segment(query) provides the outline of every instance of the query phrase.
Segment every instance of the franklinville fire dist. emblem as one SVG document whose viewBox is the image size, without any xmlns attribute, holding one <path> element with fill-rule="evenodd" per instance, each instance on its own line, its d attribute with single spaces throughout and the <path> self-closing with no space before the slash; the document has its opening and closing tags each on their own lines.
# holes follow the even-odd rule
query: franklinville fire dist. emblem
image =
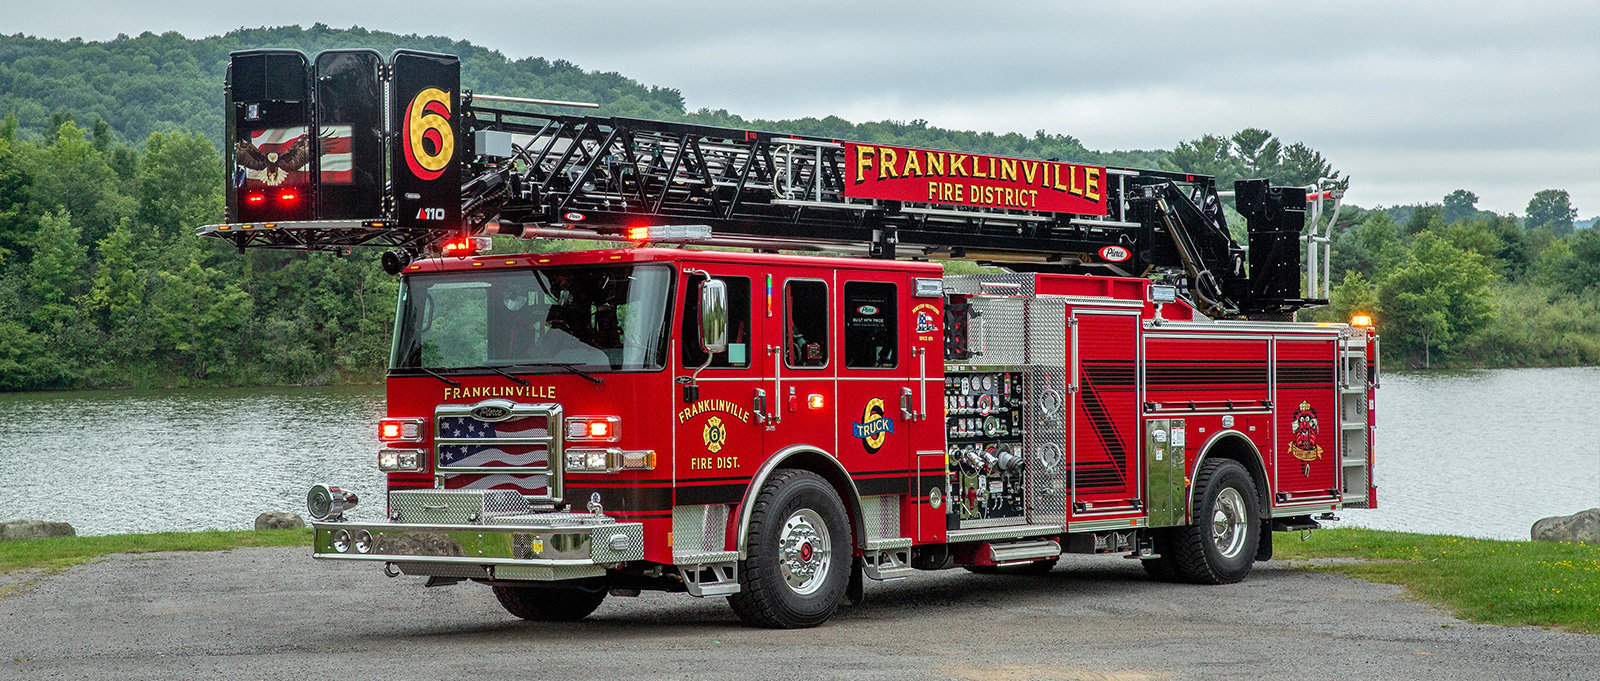
<svg viewBox="0 0 1600 681">
<path fill-rule="evenodd" d="M 1310 462 L 1321 458 L 1323 454 L 1323 449 L 1316 441 L 1319 431 L 1319 424 L 1316 412 L 1307 401 L 1302 401 L 1293 415 L 1292 427 L 1294 436 L 1288 448 L 1291 455 L 1304 462 Z"/>
<path fill-rule="evenodd" d="M 707 421 L 702 432 L 703 441 L 709 453 L 716 453 L 720 451 L 725 443 L 727 434 L 725 426 L 720 417 L 712 416 Z"/>
</svg>

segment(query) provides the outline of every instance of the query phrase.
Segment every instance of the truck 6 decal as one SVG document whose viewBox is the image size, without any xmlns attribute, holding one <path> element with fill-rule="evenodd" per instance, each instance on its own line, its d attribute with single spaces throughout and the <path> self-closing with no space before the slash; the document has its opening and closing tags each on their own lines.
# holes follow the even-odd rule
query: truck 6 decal
<svg viewBox="0 0 1600 681">
<path fill-rule="evenodd" d="M 887 439 L 888 435 L 894 433 L 894 421 L 885 414 L 884 402 L 882 398 L 873 397 L 869 400 L 864 408 L 861 422 L 852 423 L 853 436 L 860 439 L 867 453 L 876 453 L 882 448 Z"/>
</svg>

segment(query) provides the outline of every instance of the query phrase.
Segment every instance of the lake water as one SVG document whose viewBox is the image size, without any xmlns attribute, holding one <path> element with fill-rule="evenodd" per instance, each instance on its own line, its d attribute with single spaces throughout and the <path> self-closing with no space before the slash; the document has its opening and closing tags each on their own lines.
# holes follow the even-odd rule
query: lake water
<svg viewBox="0 0 1600 681">
<path fill-rule="evenodd" d="M 381 503 L 382 476 L 375 469 L 375 424 L 385 407 L 381 386 L 353 387 L 77 392 L 0 394 L 0 519 L 39 518 L 71 522 L 81 534 L 250 527 L 261 510 L 303 512 L 305 489 L 318 480 L 342 484 L 367 495 L 364 504 Z M 1380 509 L 1343 511 L 1345 523 L 1380 528 L 1513 539 L 1525 538 L 1534 519 L 1600 506 L 1600 367 L 1386 375 L 1379 394 L 1378 471 Z"/>
</svg>

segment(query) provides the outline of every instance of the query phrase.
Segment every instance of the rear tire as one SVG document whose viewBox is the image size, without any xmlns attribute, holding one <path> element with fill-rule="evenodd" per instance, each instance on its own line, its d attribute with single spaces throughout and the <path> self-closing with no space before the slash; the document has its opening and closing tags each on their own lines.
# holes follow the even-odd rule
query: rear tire
<svg viewBox="0 0 1600 681">
<path fill-rule="evenodd" d="M 752 626 L 789 629 L 815 627 L 833 616 L 848 586 L 852 565 L 852 529 L 837 492 L 822 477 L 808 471 L 789 469 L 774 473 L 754 500 L 748 524 L 748 558 L 740 564 L 741 591 L 727 597 L 731 607 L 744 623 Z"/>
<path fill-rule="evenodd" d="M 580 621 L 596 610 L 609 593 L 604 588 L 591 591 L 575 587 L 559 588 L 494 586 L 493 591 L 500 604 L 511 614 L 525 620 L 547 622 Z"/>
<path fill-rule="evenodd" d="M 1206 462 L 1195 477 L 1195 504 L 1192 517 L 1194 524 L 1172 530 L 1169 551 L 1163 555 L 1170 557 L 1175 576 L 1183 581 L 1200 584 L 1222 584 L 1239 582 L 1249 573 L 1258 547 L 1261 526 L 1256 491 L 1248 471 L 1240 463 L 1226 459 L 1214 459 Z"/>
</svg>

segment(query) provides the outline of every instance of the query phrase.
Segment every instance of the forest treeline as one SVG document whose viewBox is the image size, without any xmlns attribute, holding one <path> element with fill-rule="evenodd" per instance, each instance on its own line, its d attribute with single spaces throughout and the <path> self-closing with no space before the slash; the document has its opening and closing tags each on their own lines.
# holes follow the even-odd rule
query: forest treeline
<svg viewBox="0 0 1600 681">
<path fill-rule="evenodd" d="M 219 241 L 195 238 L 193 228 L 222 218 L 221 79 L 229 50 L 289 46 L 311 53 L 332 47 L 414 48 L 462 55 L 465 86 L 486 92 L 600 102 L 604 112 L 919 146 L 1214 174 L 1225 188 L 1241 177 L 1268 177 L 1283 185 L 1346 179 L 1317 151 L 1254 129 L 1182 142 L 1171 150 L 1096 152 L 1069 135 L 1038 133 L 1032 136 L 940 129 L 921 121 L 852 123 L 835 117 L 774 121 L 746 120 L 724 111 L 687 111 L 680 92 L 541 58 L 512 60 L 462 41 L 322 27 L 250 29 L 193 41 L 171 32 L 96 42 L 0 37 L 0 259 L 0 390 L 159 385 L 306 384 L 377 380 L 385 363 L 397 284 L 366 251 L 346 257 L 255 251 L 240 254 Z M 1395 365 L 1504 366 L 1600 363 L 1600 229 L 1575 230 L 1569 199 L 1560 189 L 1539 193 L 1523 218 L 1476 210 L 1476 198 L 1463 189 L 1436 203 L 1374 210 L 1345 207 L 1336 233 L 1334 305 L 1307 314 L 1338 319 L 1357 309 L 1376 313 Z"/>
</svg>

